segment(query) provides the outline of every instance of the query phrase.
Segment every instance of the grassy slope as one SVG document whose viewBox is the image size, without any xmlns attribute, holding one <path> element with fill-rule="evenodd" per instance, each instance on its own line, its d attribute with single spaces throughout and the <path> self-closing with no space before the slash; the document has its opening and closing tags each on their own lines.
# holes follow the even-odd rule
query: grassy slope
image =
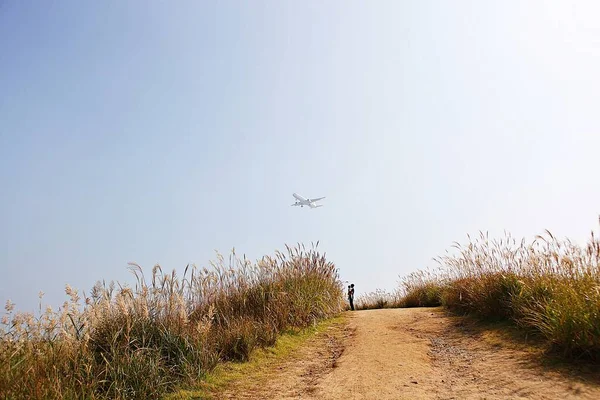
<svg viewBox="0 0 600 400">
<path fill-rule="evenodd" d="M 499 240 L 491 240 L 485 234 L 463 246 L 456 244 L 458 254 L 439 258 L 441 269 L 436 273 L 416 272 L 403 279 L 404 298 L 400 301 L 400 305 L 422 306 L 431 303 L 440 303 L 456 313 L 469 315 L 487 321 L 507 321 L 517 326 L 527 333 L 541 336 L 549 350 L 559 353 L 566 359 L 576 359 L 585 358 L 600 361 L 600 241 L 592 234 L 587 246 L 579 246 L 569 241 L 556 239 L 549 231 L 543 236 L 537 236 L 533 243 L 518 242 L 509 235 Z"/>
<path fill-rule="evenodd" d="M 270 377 L 270 372 L 287 359 L 297 350 L 318 333 L 322 333 L 332 326 L 342 324 L 347 320 L 342 314 L 341 316 L 322 321 L 315 325 L 301 330 L 291 330 L 280 336 L 274 346 L 255 350 L 251 354 L 248 362 L 228 362 L 219 365 L 201 381 L 191 387 L 179 390 L 164 397 L 165 400 L 211 399 L 218 398 L 219 394 L 226 390 L 234 383 L 243 385 L 245 381 L 250 381 L 254 384 L 264 381 Z"/>
<path fill-rule="evenodd" d="M 140 267 L 134 266 L 138 281 L 135 288 L 97 284 L 89 297 L 81 299 L 77 291 L 67 286 L 66 291 L 72 300 L 56 312 L 49 308 L 38 318 L 26 313 L 14 312 L 12 303 L 7 302 L 0 326 L 0 398 L 33 398 L 142 399 L 157 398 L 181 386 L 201 379 L 224 361 L 245 361 L 254 349 L 271 346 L 281 333 L 310 326 L 322 320 L 338 315 L 342 308 L 342 286 L 335 266 L 314 249 L 306 250 L 303 245 L 262 259 L 255 264 L 232 257 L 228 266 L 222 258 L 213 270 L 187 268 L 181 277 L 174 272 L 164 275 L 159 266 L 154 267 L 149 282 L 144 277 Z"/>
</svg>

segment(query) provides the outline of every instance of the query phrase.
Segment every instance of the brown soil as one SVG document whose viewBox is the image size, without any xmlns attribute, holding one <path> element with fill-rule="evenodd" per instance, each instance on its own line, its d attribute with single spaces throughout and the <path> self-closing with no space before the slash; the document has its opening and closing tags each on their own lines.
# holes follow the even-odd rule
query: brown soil
<svg viewBox="0 0 600 400">
<path fill-rule="evenodd" d="M 268 371 L 262 371 L 260 379 L 249 377 L 234 384 L 221 398 L 252 399 L 538 399 L 600 399 L 600 375 L 597 368 L 583 365 L 560 364 L 543 355 L 540 347 L 509 335 L 506 327 L 495 328 L 491 325 L 483 326 L 458 317 L 449 316 L 439 308 L 420 308 L 416 309 L 390 309 L 349 312 L 346 324 L 335 325 L 328 331 L 314 337 L 300 350 Z"/>
</svg>

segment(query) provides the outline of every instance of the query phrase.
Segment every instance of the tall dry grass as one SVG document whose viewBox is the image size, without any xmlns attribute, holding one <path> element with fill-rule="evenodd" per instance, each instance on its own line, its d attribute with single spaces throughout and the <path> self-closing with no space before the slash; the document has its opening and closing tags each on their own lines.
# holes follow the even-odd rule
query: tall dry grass
<svg viewBox="0 0 600 400">
<path fill-rule="evenodd" d="M 593 232 L 586 246 L 574 244 L 568 239 L 559 239 L 547 231 L 529 243 L 524 240 L 517 241 L 507 233 L 504 238 L 491 240 L 487 234 L 481 233 L 478 238 L 470 239 L 466 245 L 454 244 L 457 254 L 437 258 L 440 268 L 434 273 L 418 273 L 404 280 L 405 290 L 403 301 L 415 305 L 422 305 L 421 299 L 434 295 L 440 303 L 454 311 L 472 314 L 487 319 L 507 319 L 544 338 L 550 347 L 561 352 L 566 357 L 584 357 L 600 360 L 600 242 Z"/>
<path fill-rule="evenodd" d="M 8 300 L 0 327 L 0 399 L 38 398 L 43 399 L 83 398 L 88 399 L 144 399 L 157 398 L 176 387 L 192 383 L 201 378 L 219 362 L 225 360 L 246 360 L 254 347 L 272 345 L 280 333 L 291 328 L 302 328 L 340 312 L 344 305 L 341 283 L 335 266 L 316 250 L 316 246 L 308 250 L 300 245 L 253 263 L 232 254 L 227 263 L 221 255 L 211 269 L 189 267 L 179 277 L 175 271 L 166 274 L 156 265 L 147 280 L 140 266 L 132 264 L 131 269 L 136 278 L 136 287 L 130 288 L 114 284 L 97 283 L 88 296 L 81 297 L 77 291 L 67 285 L 66 290 L 69 300 L 58 310 L 46 309 L 39 317 L 14 311 L 14 305 Z"/>
<path fill-rule="evenodd" d="M 400 307 L 434 307 L 441 305 L 441 282 L 439 276 L 428 270 L 421 270 L 413 272 L 408 275 L 401 278 L 398 303 Z"/>
<path fill-rule="evenodd" d="M 355 310 L 362 310 L 373 309 L 392 308 L 399 307 L 401 297 L 397 291 L 393 292 L 388 292 L 381 289 L 377 289 L 374 291 L 358 295 L 355 301 Z"/>
<path fill-rule="evenodd" d="M 359 310 L 389 308 L 422 307 L 433 307 L 441 305 L 441 281 L 439 275 L 427 270 L 419 270 L 411 273 L 405 276 L 400 277 L 400 284 L 398 288 L 391 292 L 380 289 L 370 292 L 361 294 L 355 301 L 355 308 Z"/>
</svg>

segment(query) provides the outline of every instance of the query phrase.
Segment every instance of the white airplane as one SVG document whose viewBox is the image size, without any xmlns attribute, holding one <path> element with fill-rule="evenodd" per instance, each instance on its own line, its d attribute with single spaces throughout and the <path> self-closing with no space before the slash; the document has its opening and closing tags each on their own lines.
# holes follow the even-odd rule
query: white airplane
<svg viewBox="0 0 600 400">
<path fill-rule="evenodd" d="M 325 197 L 318 198 L 312 199 L 308 199 L 301 196 L 296 193 L 293 193 L 293 196 L 297 201 L 293 204 L 290 206 L 297 206 L 304 207 L 305 205 L 311 208 L 315 208 L 322 207 L 322 205 L 320 205 L 316 204 L 316 202 L 325 198 Z"/>
</svg>

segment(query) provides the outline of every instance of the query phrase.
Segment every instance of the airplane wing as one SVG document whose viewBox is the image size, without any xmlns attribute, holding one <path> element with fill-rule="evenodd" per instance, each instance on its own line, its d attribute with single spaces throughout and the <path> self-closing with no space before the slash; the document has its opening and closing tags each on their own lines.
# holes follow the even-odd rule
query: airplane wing
<svg viewBox="0 0 600 400">
<path fill-rule="evenodd" d="M 313 202 L 321 200 L 327 197 L 322 197 L 320 198 L 311 199 L 309 200 Z"/>
</svg>

